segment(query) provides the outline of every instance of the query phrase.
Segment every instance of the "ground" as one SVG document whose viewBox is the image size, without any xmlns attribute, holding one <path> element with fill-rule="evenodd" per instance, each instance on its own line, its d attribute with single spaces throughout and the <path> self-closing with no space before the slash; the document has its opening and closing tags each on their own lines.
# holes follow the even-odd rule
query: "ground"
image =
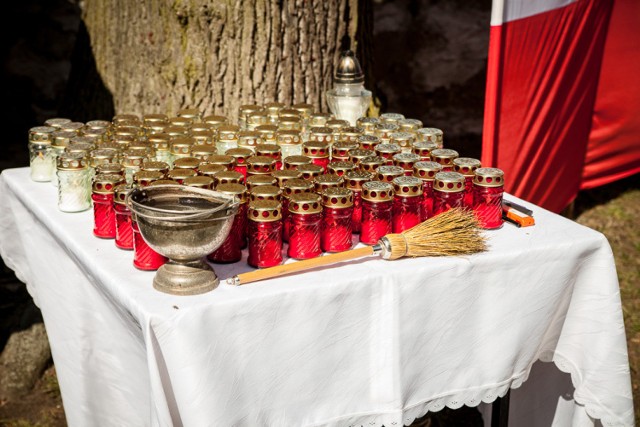
<svg viewBox="0 0 640 427">
<path fill-rule="evenodd" d="M 640 176 L 635 176 L 604 187 L 581 193 L 574 205 L 572 214 L 578 222 L 601 232 L 608 238 L 615 256 L 620 285 L 628 343 L 636 417 L 636 423 L 640 425 L 640 255 L 640 225 L 638 221 L 640 214 Z M 18 401 L 0 402 L 0 426 L 15 427 L 57 427 L 66 425 L 54 367 L 52 365 L 44 374 L 31 393 Z M 453 426 L 478 426 L 478 412 L 467 408 L 456 411 L 446 411 L 417 421 L 414 425 L 438 427 Z"/>
</svg>

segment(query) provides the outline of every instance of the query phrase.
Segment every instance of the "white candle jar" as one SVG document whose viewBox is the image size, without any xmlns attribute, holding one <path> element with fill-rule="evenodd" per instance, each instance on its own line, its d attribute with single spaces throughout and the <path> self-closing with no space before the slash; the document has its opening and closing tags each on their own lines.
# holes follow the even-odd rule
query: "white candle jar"
<svg viewBox="0 0 640 427">
<path fill-rule="evenodd" d="M 58 207 L 61 212 L 78 212 L 88 210 L 91 206 L 91 174 L 87 159 L 80 153 L 64 153 L 58 157 L 57 162 L 58 194 Z"/>
<path fill-rule="evenodd" d="M 55 155 L 49 142 L 38 142 L 36 143 L 29 143 L 30 161 L 30 175 L 32 180 L 36 182 L 50 182 L 55 169 Z"/>
</svg>

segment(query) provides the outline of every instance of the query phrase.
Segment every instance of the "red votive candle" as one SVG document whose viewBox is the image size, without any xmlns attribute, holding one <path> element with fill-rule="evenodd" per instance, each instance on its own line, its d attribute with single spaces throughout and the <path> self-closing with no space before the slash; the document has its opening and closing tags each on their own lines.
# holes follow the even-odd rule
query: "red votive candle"
<svg viewBox="0 0 640 427">
<path fill-rule="evenodd" d="M 115 188 L 124 181 L 122 175 L 112 174 L 100 174 L 95 177 L 92 184 L 92 195 L 94 215 L 94 227 L 93 232 L 96 237 L 112 239 L 116 237 L 116 225 L 115 212 L 113 204 Z"/>
<path fill-rule="evenodd" d="M 282 158 L 281 149 L 278 145 L 274 144 L 259 144 L 255 146 L 256 155 L 260 156 L 264 156 L 272 158 L 275 160 L 275 170 L 282 170 Z"/>
<path fill-rule="evenodd" d="M 423 183 L 423 195 L 422 200 L 421 221 L 425 221 L 433 216 L 434 199 L 433 184 L 435 179 L 435 175 L 442 170 L 442 166 L 436 162 L 426 161 L 422 161 L 420 162 L 416 162 L 413 167 L 413 175 L 421 179 Z"/>
<path fill-rule="evenodd" d="M 168 261 L 168 259 L 154 251 L 143 239 L 136 221 L 132 221 L 134 256 L 133 265 L 140 270 L 156 270 Z"/>
<path fill-rule="evenodd" d="M 115 245 L 119 248 L 125 250 L 133 250 L 133 236 L 131 212 L 126 204 L 126 197 L 131 188 L 123 184 L 116 187 L 114 195 L 114 205 L 116 228 Z"/>
<path fill-rule="evenodd" d="M 421 222 L 422 194 L 422 182 L 419 178 L 410 176 L 396 177 L 392 182 L 395 193 L 393 207 L 393 233 L 400 233 L 408 229 L 413 227 Z"/>
<path fill-rule="evenodd" d="M 257 200 L 250 203 L 248 209 L 248 245 L 249 251 L 248 264 L 257 268 L 265 268 L 281 264 L 283 260 L 282 251 L 282 239 L 281 204 L 272 200 Z"/>
<path fill-rule="evenodd" d="M 376 244 L 380 238 L 392 232 L 393 203 L 394 193 L 393 187 L 391 183 L 379 181 L 370 181 L 362 184 L 362 222 L 360 234 L 360 242 L 367 244 Z"/>
<path fill-rule="evenodd" d="M 241 173 L 246 180 L 247 174 L 247 167 L 246 163 L 248 158 L 250 158 L 253 154 L 253 150 L 246 148 L 231 148 L 224 153 L 234 158 L 236 162 L 234 168 L 235 171 Z"/>
<path fill-rule="evenodd" d="M 443 169 L 443 172 L 453 171 L 453 159 L 460 157 L 457 151 L 450 149 L 444 149 L 440 148 L 431 151 L 430 155 L 432 160 L 442 165 Z"/>
<path fill-rule="evenodd" d="M 436 174 L 434 182 L 434 216 L 453 208 L 464 206 L 464 176 L 456 172 L 440 172 Z"/>
<path fill-rule="evenodd" d="M 314 192 L 314 186 L 313 182 L 299 178 L 293 178 L 286 182 L 283 187 L 283 196 L 282 201 L 283 207 L 282 211 L 283 221 L 283 240 L 288 243 L 290 224 L 288 220 L 289 214 L 288 207 L 289 199 L 292 195 L 307 192 Z"/>
<path fill-rule="evenodd" d="M 504 174 L 502 170 L 495 168 L 479 168 L 475 170 L 474 185 L 474 204 L 473 206 L 474 212 L 480 223 L 481 227 L 488 229 L 495 229 L 499 228 L 503 225 L 502 212 L 502 206 L 504 178 Z"/>
<path fill-rule="evenodd" d="M 320 242 L 320 231 L 322 216 L 322 208 L 320 196 L 312 193 L 300 193 L 291 196 L 288 203 L 290 228 L 289 231 L 289 239 L 288 253 L 289 258 L 302 259 L 314 258 L 322 254 Z"/>
<path fill-rule="evenodd" d="M 353 192 L 346 188 L 328 188 L 321 194 L 323 207 L 323 219 L 321 233 L 321 247 L 324 252 L 339 252 L 351 249 L 352 245 L 352 227 L 353 205 Z"/>
<path fill-rule="evenodd" d="M 220 247 L 206 257 L 211 261 L 218 263 L 231 263 L 240 261 L 242 254 L 241 249 L 246 243 L 247 202 L 246 197 L 246 188 L 244 185 L 235 183 L 219 184 L 216 190 L 222 193 L 238 197 L 240 204 L 233 221 L 230 233 Z"/>
<path fill-rule="evenodd" d="M 326 172 L 327 166 L 329 162 L 329 144 L 324 141 L 308 141 L 303 144 L 303 155 L 311 158 L 312 163 L 323 168 L 322 173 Z"/>
<path fill-rule="evenodd" d="M 463 204 L 467 209 L 473 209 L 474 202 L 473 181 L 475 174 L 475 170 L 481 167 L 481 164 L 479 160 L 472 158 L 461 157 L 453 160 L 453 170 L 461 174 L 465 177 L 465 192 Z"/>
<path fill-rule="evenodd" d="M 362 197 L 361 199 L 362 185 L 366 182 L 372 180 L 374 175 L 370 173 L 361 171 L 350 171 L 345 174 L 345 180 L 346 188 L 350 189 L 353 193 L 352 233 L 360 233 L 362 220 Z"/>
</svg>

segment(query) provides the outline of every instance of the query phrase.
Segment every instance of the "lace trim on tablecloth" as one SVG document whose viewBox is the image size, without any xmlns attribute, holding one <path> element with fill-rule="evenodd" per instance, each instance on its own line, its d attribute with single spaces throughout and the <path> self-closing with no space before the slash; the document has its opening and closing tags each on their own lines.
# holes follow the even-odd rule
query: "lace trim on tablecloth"
<svg viewBox="0 0 640 427">
<path fill-rule="evenodd" d="M 477 407 L 481 402 L 492 403 L 499 397 L 505 396 L 510 389 L 517 389 L 528 379 L 533 363 L 524 371 L 501 383 L 464 390 L 432 398 L 425 402 L 421 402 L 406 408 L 402 411 L 402 423 L 398 419 L 398 412 L 389 413 L 363 414 L 356 414 L 332 420 L 320 425 L 358 427 L 395 427 L 408 426 L 418 418 L 425 416 L 428 412 L 437 412 L 447 407 L 451 409 L 457 409 L 465 405 L 469 407 Z M 600 401 L 593 395 L 590 400 L 583 396 L 577 398 L 574 393 L 574 401 L 585 408 L 587 414 L 592 418 L 601 420 L 603 426 L 619 426 L 624 424 L 617 416 L 613 415 L 603 407 Z M 576 366 L 566 358 L 553 351 L 544 351 L 538 359 L 544 362 L 553 361 L 560 371 L 570 374 L 574 389 L 579 389 L 582 382 L 582 377 Z"/>
</svg>

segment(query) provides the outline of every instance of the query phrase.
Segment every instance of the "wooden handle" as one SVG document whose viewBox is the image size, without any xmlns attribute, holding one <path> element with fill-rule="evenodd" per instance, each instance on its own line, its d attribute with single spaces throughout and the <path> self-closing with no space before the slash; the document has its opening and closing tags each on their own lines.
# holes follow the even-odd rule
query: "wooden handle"
<svg viewBox="0 0 640 427">
<path fill-rule="evenodd" d="M 235 277 L 234 284 L 241 285 L 292 273 L 306 270 L 339 262 L 346 261 L 375 254 L 372 246 L 368 246 L 360 248 L 306 260 L 298 261 L 293 263 L 281 265 L 240 274 Z"/>
</svg>

